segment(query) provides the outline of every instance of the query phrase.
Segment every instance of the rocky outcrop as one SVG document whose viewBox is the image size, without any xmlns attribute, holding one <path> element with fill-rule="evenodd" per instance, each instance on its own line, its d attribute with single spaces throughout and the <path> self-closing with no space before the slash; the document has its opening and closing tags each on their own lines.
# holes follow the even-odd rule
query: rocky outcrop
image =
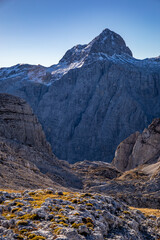
<svg viewBox="0 0 160 240">
<path fill-rule="evenodd" d="M 137 132 L 133 134 L 122 142 L 118 147 L 115 154 L 115 157 L 111 165 L 120 170 L 125 172 L 119 172 L 116 177 L 110 179 L 106 179 L 106 181 L 101 181 L 96 185 L 94 181 L 92 181 L 92 185 L 88 186 L 90 191 L 95 192 L 105 193 L 110 195 L 115 196 L 125 202 L 129 205 L 142 208 L 156 208 L 160 209 L 160 150 L 160 118 L 154 120 L 142 133 Z M 110 169 L 111 172 L 111 166 Z"/>
<path fill-rule="evenodd" d="M 83 183 L 83 187 L 85 190 L 89 190 L 92 186 L 98 186 L 106 183 L 106 181 L 108 181 L 112 179 L 115 179 L 121 175 L 121 171 L 120 171 L 109 163 L 99 161 L 95 162 L 87 161 L 86 160 L 84 161 L 75 163 L 75 164 L 70 165 L 73 171 L 74 172 L 82 179 Z"/>
<path fill-rule="evenodd" d="M 50 177 L 43 173 L 42 168 L 41 169 L 36 165 L 41 165 L 44 159 L 44 166 L 47 161 L 47 157 L 44 158 L 44 154 L 38 152 L 30 147 L 23 145 L 18 144 L 14 141 L 5 139 L 0 137 L 0 189 L 16 189 L 14 190 L 23 189 L 31 189 L 42 188 L 53 187 L 53 184 L 57 188 L 61 188 L 58 182 L 60 181 L 57 177 L 51 179 Z M 54 170 L 54 165 L 53 168 Z"/>
<path fill-rule="evenodd" d="M 108 194 L 122 200 L 124 202 L 130 206 L 133 206 L 141 208 L 156 208 L 160 209 L 160 161 L 158 162 L 153 164 L 149 164 L 141 165 L 135 169 L 124 172 L 122 175 L 110 181 L 93 186 L 88 189 L 92 192 L 96 192 Z"/>
<path fill-rule="evenodd" d="M 157 212 L 157 216 L 150 214 L 146 216 L 140 211 L 136 209 L 130 209 L 119 200 L 115 200 L 111 197 L 97 194 L 66 192 L 55 192 L 54 189 L 49 188 L 44 190 L 40 189 L 36 191 L 26 191 L 19 193 L 15 192 L 9 193 L 5 191 L 0 192 L 0 231 L 3 240 L 16 239 L 26 239 L 61 240 L 86 240 L 90 239 L 95 240 L 102 240 L 106 239 L 113 240 L 122 239 L 120 240 L 132 239 L 137 240 L 152 239 L 154 240 L 159 239 L 160 235 L 160 219 Z"/>
<path fill-rule="evenodd" d="M 21 98 L 6 94 L 0 94 L 0 137 L 4 137 L 5 138 L 14 140 L 18 142 L 19 143 L 34 147 L 40 151 L 44 151 L 50 154 L 52 154 L 52 153 L 50 145 L 46 140 L 46 138 L 41 126 L 29 105 L 22 99 L 19 99 Z"/>
<path fill-rule="evenodd" d="M 122 142 L 121 142 L 116 151 L 114 160 L 112 161 L 112 165 L 119 169 L 119 170 L 124 171 L 135 168 L 139 165 L 144 164 L 149 164 L 156 163 L 160 157 L 160 119 L 155 119 L 141 134 L 137 132 L 126 139 Z"/>
<path fill-rule="evenodd" d="M 15 189 L 34 188 L 57 186 L 57 187 L 62 188 L 61 186 L 81 188 L 82 186 L 81 180 L 71 172 L 70 166 L 58 160 L 52 152 L 50 145 L 46 140 L 44 133 L 40 124 L 27 103 L 23 99 L 6 94 L 0 94 L 0 188 L 11 188 Z"/>
<path fill-rule="evenodd" d="M 10 93 L 24 98 L 32 107 L 42 125 L 48 141 L 51 143 L 53 151 L 58 158 L 66 160 L 72 163 L 86 159 L 92 161 L 104 161 L 109 162 L 113 159 L 115 150 L 119 143 L 131 134 L 137 131 L 142 131 L 155 118 L 160 116 L 160 58 L 139 60 L 132 57 L 132 54 L 120 36 L 110 30 L 106 29 L 96 38 L 87 45 L 78 45 L 68 51 L 59 63 L 48 68 L 40 66 L 22 65 L 17 65 L 10 68 L 6 68 L 0 69 L 0 91 Z"/>
</svg>

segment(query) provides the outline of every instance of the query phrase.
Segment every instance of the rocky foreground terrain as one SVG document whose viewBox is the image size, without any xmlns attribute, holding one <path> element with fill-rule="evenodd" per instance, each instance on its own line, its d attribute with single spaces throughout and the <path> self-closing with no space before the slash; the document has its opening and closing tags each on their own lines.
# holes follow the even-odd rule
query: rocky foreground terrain
<svg viewBox="0 0 160 240">
<path fill-rule="evenodd" d="M 146 216 L 138 210 L 129 208 L 119 200 L 115 200 L 111 197 L 105 195 L 73 192 L 55 192 L 53 189 L 49 188 L 48 189 L 31 191 L 27 190 L 23 192 L 11 193 L 0 191 L 0 239 L 3 240 L 25 239 L 40 240 L 55 240 L 102 240 L 106 239 L 125 240 L 150 240 L 158 240 L 160 237 L 160 211 L 157 217 L 154 215 Z"/>
<path fill-rule="evenodd" d="M 0 92 L 9 93 L 20 97 L 26 100 L 33 109 L 43 127 L 47 139 L 51 144 L 54 154 L 60 159 L 66 160 L 71 163 L 85 160 L 112 162 L 117 145 L 131 134 L 137 131 L 141 131 L 151 123 L 153 119 L 160 116 L 160 57 L 155 58 L 140 60 L 134 58 L 131 51 L 126 45 L 123 39 L 117 34 L 106 28 L 101 34 L 86 45 L 78 45 L 67 51 L 59 63 L 48 68 L 39 65 L 35 66 L 24 64 L 19 64 L 10 68 L 4 68 L 0 69 Z"/>
</svg>

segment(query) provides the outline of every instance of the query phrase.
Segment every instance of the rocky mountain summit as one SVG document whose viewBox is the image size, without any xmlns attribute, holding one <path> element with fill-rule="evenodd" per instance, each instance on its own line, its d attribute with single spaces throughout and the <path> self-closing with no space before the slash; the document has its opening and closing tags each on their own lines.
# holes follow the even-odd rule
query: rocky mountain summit
<svg viewBox="0 0 160 240">
<path fill-rule="evenodd" d="M 66 160 L 72 163 L 85 160 L 111 162 L 114 156 L 114 153 L 118 144 L 131 134 L 137 131 L 142 131 L 155 118 L 160 116 L 160 63 L 159 58 L 154 58 L 141 60 L 135 59 L 123 39 L 117 34 L 107 29 L 87 45 L 78 45 L 69 50 L 60 61 L 57 65 L 53 65 L 48 68 L 41 66 L 21 65 L 17 65 L 10 68 L 4 68 L 0 69 L 0 92 L 6 92 L 23 98 L 31 105 L 40 122 L 56 156 L 60 159 Z"/>
<path fill-rule="evenodd" d="M 125 55 L 132 56 L 132 52 L 131 51 L 126 45 L 123 39 L 117 34 L 113 32 L 108 29 L 105 29 L 101 34 L 94 39 L 88 44 L 82 45 L 77 45 L 72 48 L 66 52 L 64 56 L 60 61 L 58 65 L 54 65 L 49 68 L 49 72 L 51 72 L 53 79 L 57 80 L 65 74 L 70 70 L 75 68 L 79 68 L 90 63 L 94 61 L 97 61 L 97 58 L 102 61 L 104 57 L 105 58 L 114 56 L 119 55 Z"/>
</svg>

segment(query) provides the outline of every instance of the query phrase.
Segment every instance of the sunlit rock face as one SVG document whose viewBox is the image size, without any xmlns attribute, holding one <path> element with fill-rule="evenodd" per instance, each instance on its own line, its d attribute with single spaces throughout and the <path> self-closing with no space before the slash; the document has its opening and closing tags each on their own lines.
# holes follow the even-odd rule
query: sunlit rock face
<svg viewBox="0 0 160 240">
<path fill-rule="evenodd" d="M 119 143 L 135 131 L 141 131 L 156 117 L 160 117 L 160 62 L 158 58 L 140 60 L 133 58 L 130 50 L 126 45 L 123 39 L 117 34 L 106 28 L 102 33 L 88 44 L 84 45 L 78 45 L 67 51 L 67 52 L 57 65 L 53 65 L 48 68 L 42 66 L 18 65 L 8 68 L 0 69 L 0 92 L 5 92 L 22 97 L 31 105 L 39 120 L 43 128 L 49 142 L 51 143 L 53 151 L 58 158 L 67 160 L 72 163 L 78 161 L 86 159 L 92 161 L 98 161 L 100 160 L 109 162 L 113 159 L 115 150 Z"/>
<path fill-rule="evenodd" d="M 115 167 L 122 171 L 124 171 L 132 169 L 142 164 L 153 164 L 159 161 L 160 161 L 160 118 L 156 118 L 147 128 L 145 128 L 141 135 L 139 132 L 137 132 L 133 134 L 123 141 L 120 144 L 117 148 L 116 152 L 115 153 L 115 157 L 111 164 L 115 166 Z"/>
</svg>

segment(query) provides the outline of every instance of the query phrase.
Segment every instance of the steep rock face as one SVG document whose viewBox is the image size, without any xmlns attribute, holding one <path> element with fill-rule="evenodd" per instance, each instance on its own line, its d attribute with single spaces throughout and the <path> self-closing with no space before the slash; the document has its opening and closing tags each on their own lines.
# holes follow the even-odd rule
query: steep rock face
<svg viewBox="0 0 160 240">
<path fill-rule="evenodd" d="M 139 165 L 146 163 L 150 164 L 153 163 L 157 162 L 160 157 L 160 119 L 155 119 L 149 126 L 149 127 L 145 129 L 142 133 L 143 134 L 137 133 L 133 134 L 122 142 L 121 143 L 118 147 L 116 151 L 114 160 L 112 162 L 113 165 L 117 168 L 122 171 L 128 170 L 136 167 Z"/>
<path fill-rule="evenodd" d="M 0 69 L 0 91 L 14 94 L 25 99 L 32 107 L 43 127 L 48 141 L 51 143 L 53 151 L 58 158 L 67 160 L 72 163 L 85 159 L 93 161 L 106 161 L 110 162 L 114 156 L 115 149 L 121 141 L 136 131 L 141 131 L 151 122 L 153 118 L 160 116 L 160 62 L 159 58 L 153 59 L 138 60 L 132 57 L 132 53 L 126 46 L 122 38 L 118 35 L 107 29 L 87 45 L 78 45 L 68 51 L 59 63 L 48 68 L 42 68 L 42 66 L 18 65 L 11 68 Z"/>
<path fill-rule="evenodd" d="M 27 188 L 32 189 L 48 187 L 53 187 L 53 184 L 55 187 L 59 187 L 58 181 L 54 181 L 45 174 L 43 174 L 37 166 L 36 166 L 38 162 L 40 162 L 44 159 L 44 162 L 46 162 L 47 156 L 45 160 L 42 154 L 34 150 L 30 147 L 24 146 L 26 145 L 21 145 L 11 140 L 9 140 L 0 137 L 0 188 L 3 189 L 9 188 L 10 189 L 25 189 Z"/>
<path fill-rule="evenodd" d="M 68 187 L 74 187 L 78 188 L 82 187 L 81 180 L 76 176 L 72 172 L 69 166 L 65 163 L 62 164 L 55 156 L 52 152 L 50 145 L 46 140 L 44 133 L 40 124 L 35 116 L 32 111 L 29 105 L 23 100 L 18 97 L 13 96 L 8 94 L 0 94 L 0 188 L 35 188 L 56 186 L 60 188 L 63 186 Z"/>
<path fill-rule="evenodd" d="M 0 94 L 0 136 L 9 139 L 13 139 L 18 142 L 27 145 L 34 147 L 41 150 L 41 151 L 45 151 L 51 154 L 52 153 L 51 148 L 49 144 L 46 140 L 44 133 L 41 126 L 29 105 L 22 99 L 19 99 L 21 98 L 6 94 Z"/>
</svg>

